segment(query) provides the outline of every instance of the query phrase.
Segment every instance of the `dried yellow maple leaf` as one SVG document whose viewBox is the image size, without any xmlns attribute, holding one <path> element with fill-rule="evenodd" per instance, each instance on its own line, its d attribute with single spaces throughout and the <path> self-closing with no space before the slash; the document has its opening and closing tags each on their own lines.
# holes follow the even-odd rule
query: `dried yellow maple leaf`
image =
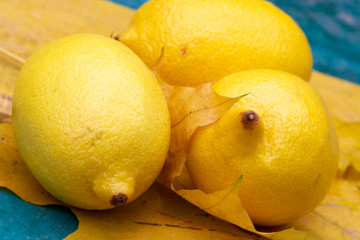
<svg viewBox="0 0 360 240">
<path fill-rule="evenodd" d="M 300 229 L 305 229 L 319 234 L 323 239 L 330 240 L 353 240 L 360 239 L 360 173 L 355 171 L 350 171 L 344 179 L 340 178 L 336 179 L 329 193 L 321 204 L 316 209 L 306 216 L 293 223 L 293 225 Z"/>
<path fill-rule="evenodd" d="M 353 83 L 337 78 L 331 76 L 326 74 L 315 71 L 313 72 L 310 83 L 319 93 L 323 99 L 329 111 L 331 116 L 343 122 L 360 122 L 360 85 Z"/>
<path fill-rule="evenodd" d="M 266 239 L 259 236 L 243 231 L 235 226 L 219 220 L 205 213 L 174 194 L 168 189 L 156 182 L 149 190 L 132 203 L 112 210 L 102 211 L 87 211 L 76 209 L 72 209 L 79 220 L 79 229 L 68 237 L 67 240 L 90 239 L 159 239 L 244 239 Z"/>
<path fill-rule="evenodd" d="M 1 74 L 0 89 L 0 122 L 10 122 L 11 120 L 12 98 L 12 94 L 15 80 L 18 73 L 22 64 L 23 60 L 17 56 L 4 49 L 0 45 L 0 70 Z"/>
<path fill-rule="evenodd" d="M 266 238 L 242 230 L 233 225 L 215 218 L 209 215 L 182 199 L 171 191 L 158 183 L 155 183 L 148 191 L 133 202 L 125 206 L 105 211 L 89 211 L 72 208 L 71 209 L 79 219 L 79 229 L 67 237 L 68 240 L 85 239 L 168 239 L 218 239 L 231 240 L 240 239 L 244 240 L 257 239 L 261 240 Z M 17 149 L 12 132 L 11 124 L 0 124 L 0 186 L 10 189 L 18 195 L 24 200 L 38 205 L 59 204 L 63 204 L 43 189 L 25 166 Z"/>
<path fill-rule="evenodd" d="M 192 87 L 185 87 L 171 86 L 165 83 L 162 83 L 163 92 L 165 93 L 171 114 L 171 140 L 169 152 L 164 168 L 159 177 L 159 181 L 170 187 L 172 181 L 175 177 L 189 188 L 192 188 L 190 179 L 183 170 L 187 155 L 189 139 L 197 127 L 209 124 L 215 121 L 231 108 L 231 106 L 240 98 L 229 98 L 217 95 L 210 88 L 211 84 L 205 84 L 194 88 Z"/>
<path fill-rule="evenodd" d="M 22 160 L 21 156 L 17 149 L 12 133 L 12 129 L 10 124 L 0 124 L 0 185 L 7 188 L 15 193 L 20 196 L 23 200 L 39 205 L 55 204 L 59 204 L 60 202 L 49 194 L 43 189 L 27 168 Z"/>
<path fill-rule="evenodd" d="M 11 106 L 8 100 L 11 99 L 12 94 L 14 86 L 15 80 L 19 72 L 21 67 L 24 62 L 24 59 L 12 53 L 0 46 L 0 72 L 2 73 L 0 85 L 0 93 L 1 97 L 0 106 L 0 112 L 9 114 L 10 116 Z M 7 99 L 3 98 L 7 95 Z"/>
<path fill-rule="evenodd" d="M 353 167 L 356 171 L 360 172 L 360 122 L 353 123 L 349 123 L 343 122 L 337 119 L 334 119 L 334 123 L 335 123 L 339 141 L 340 151 L 339 174 L 343 175 L 349 167 Z"/>
<path fill-rule="evenodd" d="M 212 215 L 241 227 L 242 228 L 267 238 L 277 240 L 283 240 L 287 239 L 298 240 L 317 240 L 322 239 L 314 233 L 307 231 L 300 231 L 289 225 L 278 228 L 255 228 L 250 218 L 249 218 L 238 197 L 238 188 L 241 187 L 241 178 L 239 178 L 233 185 L 220 191 L 209 194 L 207 194 L 197 189 L 192 190 L 180 189 L 173 189 L 176 193 L 196 206 L 198 206 L 205 211 Z M 176 185 L 176 180 L 174 182 Z"/>
<path fill-rule="evenodd" d="M 314 71 L 310 82 L 317 90 L 323 99 L 334 121 L 339 140 L 340 150 L 339 175 L 343 175 L 349 167 L 353 167 L 358 171 L 360 171 L 360 98 L 360 87 L 359 85 L 318 72 Z"/>
<path fill-rule="evenodd" d="M 121 216 L 122 208 L 103 212 L 89 212 L 76 209 L 72 209 L 80 220 L 79 230 L 68 237 L 68 239 L 82 239 L 92 236 L 110 237 L 130 236 L 134 238 L 146 235 L 155 239 L 173 233 L 180 238 L 190 236 L 194 238 L 210 238 L 233 239 L 261 239 L 261 237 L 244 232 L 230 224 L 217 220 L 173 195 L 168 190 L 156 185 L 135 203 L 133 207 L 127 210 Z M 359 239 L 359 234 L 357 224 L 360 220 L 359 211 L 359 187 L 360 178 L 355 174 L 349 175 L 347 170 L 347 178 L 343 180 L 338 180 L 325 200 L 316 210 L 293 224 L 297 229 L 315 232 L 324 239 Z M 24 200 L 38 204 L 60 203 L 51 197 L 37 182 L 26 168 L 22 161 L 13 138 L 10 124 L 0 124 L 0 185 L 7 187 L 21 196 Z M 229 196 L 229 191 L 235 191 L 241 183 L 241 179 L 232 187 L 214 195 L 210 196 L 196 190 L 185 190 L 180 178 L 174 178 L 174 185 L 179 189 L 178 194 L 186 199 L 186 194 L 195 195 L 197 200 L 202 197 L 207 199 L 215 197 L 209 205 L 203 207 L 208 211 L 217 211 L 216 207 Z M 307 232 L 298 231 L 293 228 L 287 229 L 254 229 L 257 233 L 272 239 L 317 239 L 314 235 Z M 196 115 L 208 109 L 216 112 L 218 110 L 210 104 L 204 108 L 197 108 Z M 184 119 L 190 122 L 192 113 Z M 151 213 L 142 208 L 155 210 Z M 232 103 L 220 98 L 223 103 Z M 143 211 L 144 215 L 139 216 L 139 211 Z M 127 221 L 130 217 L 138 220 Z M 348 132 L 352 133 L 356 134 L 355 130 Z M 144 205 L 144 201 L 150 203 Z M 216 216 L 217 213 L 221 217 L 218 213 L 211 212 Z M 147 216 L 147 213 L 154 217 Z M 202 97 L 199 93 L 197 97 Z M 127 233 L 122 235 L 123 231 Z M 181 126 L 181 123 L 176 125 Z"/>
</svg>

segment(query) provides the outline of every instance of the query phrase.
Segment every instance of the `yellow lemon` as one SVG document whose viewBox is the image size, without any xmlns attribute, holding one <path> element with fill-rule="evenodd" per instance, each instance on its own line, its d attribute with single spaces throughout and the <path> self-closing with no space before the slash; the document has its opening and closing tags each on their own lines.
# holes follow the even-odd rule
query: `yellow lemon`
<svg viewBox="0 0 360 240">
<path fill-rule="evenodd" d="M 312 68 L 312 54 L 306 36 L 292 18 L 271 3 L 263 0 L 211 0 L 207 1 L 199 0 L 150 0 L 141 7 L 135 14 L 127 30 L 120 35 L 119 39 L 134 51 L 150 67 L 156 66 L 158 77 L 174 85 L 181 85 L 192 86 L 203 83 L 215 81 L 231 73 L 258 68 L 266 68 L 282 70 L 299 76 L 308 81 Z"/>
<path fill-rule="evenodd" d="M 55 41 L 45 46 L 32 55 L 23 66 L 16 82 L 13 100 L 13 125 L 15 137 L 24 161 L 32 173 L 46 190 L 65 203 L 84 209 L 105 209 L 131 202 L 148 188 L 156 178 L 162 167 L 167 154 L 170 132 L 169 115 L 165 98 L 155 77 L 146 65 L 129 49 L 121 43 L 109 37 L 92 34 L 75 34 Z"/>
<path fill-rule="evenodd" d="M 189 156 L 186 163 L 192 179 L 197 187 L 208 193 L 220 190 L 229 186 L 241 176 L 239 195 L 244 207 L 255 224 L 260 225 L 280 225 L 305 215 L 317 206 L 324 198 L 336 174 L 338 159 L 338 144 L 335 130 L 323 102 L 315 90 L 306 82 L 294 75 L 276 70 L 251 70 L 228 75 L 212 85 L 212 89 L 217 93 L 224 96 L 233 97 L 244 95 L 238 102 L 215 123 L 197 129 L 190 140 Z"/>
</svg>

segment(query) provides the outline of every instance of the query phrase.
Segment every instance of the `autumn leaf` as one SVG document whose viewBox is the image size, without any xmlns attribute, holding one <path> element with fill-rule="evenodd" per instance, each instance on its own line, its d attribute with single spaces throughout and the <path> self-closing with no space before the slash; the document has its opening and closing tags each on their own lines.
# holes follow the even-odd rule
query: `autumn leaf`
<svg viewBox="0 0 360 240">
<path fill-rule="evenodd" d="M 127 205 L 112 210 L 102 211 L 87 211 L 76 209 L 72 209 L 79 220 L 79 229 L 74 233 L 69 236 L 66 240 L 90 239 L 153 239 L 233 239 L 266 239 L 251 233 L 246 232 L 228 223 L 219 220 L 207 214 L 179 197 L 159 183 L 155 183 L 148 191 L 133 202 Z"/>
<path fill-rule="evenodd" d="M 345 179 L 337 178 L 325 199 L 314 211 L 302 218 L 292 223 L 296 228 L 308 230 L 318 234 L 324 239 L 329 240 L 355 240 L 360 239 L 360 173 L 355 171 L 350 171 Z"/>
<path fill-rule="evenodd" d="M 360 159 L 360 86 L 334 77 L 317 72 L 314 72 L 311 84 L 316 88 L 323 99 L 329 111 L 333 118 L 339 140 L 340 156 L 338 176 L 324 200 L 314 211 L 302 218 L 292 223 L 296 228 L 313 232 L 319 234 L 323 239 L 330 240 L 337 240 L 341 239 L 348 240 L 355 240 L 360 239 L 360 166 L 359 168 Z"/>
<path fill-rule="evenodd" d="M 353 167 L 356 171 L 360 172 L 360 122 L 352 123 L 346 123 L 334 118 L 334 121 L 339 140 L 340 154 L 339 171 L 340 175 L 343 175 L 349 167 Z"/>
<path fill-rule="evenodd" d="M 85 211 L 72 208 L 80 220 L 79 230 L 66 239 L 134 239 L 139 238 L 158 239 L 164 236 L 177 239 L 265 239 L 256 235 L 245 232 L 231 224 L 218 220 L 179 198 L 170 191 L 157 184 L 137 200 L 123 208 L 106 211 Z M 357 124 L 360 120 L 360 89 L 357 85 L 314 71 L 312 75 L 311 84 L 317 89 L 324 100 L 332 116 L 348 126 L 338 130 L 342 159 L 346 159 L 342 168 L 343 179 L 339 178 L 322 204 L 310 214 L 291 224 L 300 230 L 317 232 L 324 239 L 359 239 L 359 180 L 355 174 L 350 174 L 354 162 L 358 161 L 357 154 L 351 146 L 358 146 Z M 94 32 L 109 35 L 115 29 L 124 30 L 133 15 L 132 11 L 104 1 L 86 0 L 87 11 L 83 11 L 81 1 L 71 4 L 59 4 L 59 1 L 28 1 L 25 5 L 11 4 L 7 1 L 0 1 L 2 15 L 0 24 L 4 38 L 1 45 L 25 58 L 45 43 L 65 35 L 78 32 Z M 0 185 L 10 188 L 27 201 L 43 204 L 53 203 L 54 199 L 41 200 L 46 193 L 31 175 L 24 165 L 11 136 L 11 125 L 0 125 Z M 5 98 L 11 97 L 13 86 L 18 70 L 8 59 L 0 58 L 0 93 L 4 93 Z M 187 105 L 184 109 L 178 109 L 178 114 L 184 117 L 175 127 L 180 131 L 183 127 L 191 134 L 190 120 L 199 117 L 208 107 Z M 283 232 L 279 228 L 277 233 L 269 233 L 273 239 L 306 239 L 308 232 L 299 232 L 292 227 Z M 182 170 L 183 175 L 186 175 L 186 169 L 182 169 L 183 163 L 172 165 L 172 161 L 167 161 L 167 168 L 174 169 L 173 174 L 162 179 L 172 179 Z M 0 109 L 8 114 L 0 115 L 0 121 L 10 121 L 9 112 L 9 103 L 0 97 Z M 172 150 L 169 154 L 171 159 L 175 153 L 186 154 L 186 146 L 181 148 Z M 167 93 L 175 99 L 180 97 L 174 94 L 175 90 L 168 86 Z M 180 90 L 185 91 L 201 92 L 200 88 Z M 236 188 L 232 186 L 222 192 L 228 194 L 230 189 L 236 192 Z M 174 140 L 186 145 L 187 138 Z M 35 13 L 42 18 L 29 17 L 29 12 Z M 182 187 L 189 185 L 186 178 L 181 183 Z M 273 232 L 275 229 L 256 229 L 263 232 L 267 230 Z M 190 114 L 189 109 L 194 109 Z M 220 203 L 218 198 L 215 203 Z M 212 110 L 218 110 L 215 106 Z"/>
<path fill-rule="evenodd" d="M 12 94 L 15 80 L 19 71 L 23 60 L 0 46 L 0 70 L 1 74 L 0 89 L 0 122 L 5 122 L 9 123 L 11 121 L 12 99 Z"/>
<path fill-rule="evenodd" d="M 24 163 L 17 148 L 14 138 L 12 134 L 12 129 L 10 124 L 0 124 L 0 185 L 7 188 L 15 193 L 20 196 L 24 200 L 38 205 L 59 204 L 61 202 L 51 196 L 47 191 L 43 189 L 27 168 Z"/>
<path fill-rule="evenodd" d="M 14 87 L 15 80 L 17 76 L 24 61 L 22 58 L 16 55 L 0 46 L 0 70 L 1 74 L 0 91 L 0 113 L 4 113 L 10 116 L 11 110 L 11 98 Z"/>
<path fill-rule="evenodd" d="M 177 184 L 176 178 L 173 182 L 172 189 L 179 195 L 196 206 L 198 206 L 210 214 L 227 221 L 233 223 L 246 229 L 251 229 L 252 231 L 256 231 L 253 224 L 242 205 L 237 193 L 240 185 L 241 185 L 241 177 L 235 183 L 227 188 L 217 192 L 211 194 L 207 194 L 202 191 L 198 189 L 190 190 L 184 189 L 182 185 L 176 186 Z M 229 212 L 234 213 L 238 214 L 229 214 Z"/>
<path fill-rule="evenodd" d="M 114 238 L 122 239 L 121 236 L 130 236 L 134 239 L 149 235 L 149 238 L 168 237 L 175 233 L 176 238 L 201 239 L 208 238 L 231 239 L 262 239 L 259 235 L 272 239 L 318 239 L 314 233 L 318 234 L 323 239 L 360 239 L 357 224 L 360 220 L 359 211 L 359 186 L 360 178 L 355 174 L 350 174 L 346 170 L 344 179 L 338 179 L 322 204 L 311 213 L 290 225 L 280 229 L 267 229 L 253 228 L 248 225 L 256 235 L 241 230 L 233 225 L 217 219 L 209 215 L 176 196 L 168 189 L 164 188 L 158 184 L 154 185 L 146 194 L 124 208 L 115 209 L 106 211 L 87 211 L 71 208 L 80 220 L 79 230 L 68 237 L 68 239 L 84 239 L 99 235 L 99 239 Z M 61 204 L 43 189 L 32 176 L 23 163 L 13 138 L 11 124 L 0 124 L 0 185 L 10 189 L 27 201 L 43 205 L 56 203 Z M 223 190 L 222 193 L 217 193 L 217 199 L 198 191 L 184 189 L 184 183 L 179 181 L 176 188 L 184 192 L 178 194 L 186 199 L 184 193 L 196 196 L 194 199 L 206 198 L 210 204 L 203 206 L 205 211 L 213 211 L 212 214 L 221 216 L 215 212 L 216 208 L 228 200 L 231 192 L 236 193 L 237 187 L 241 186 L 241 179 L 235 185 Z M 210 109 L 216 113 L 216 104 L 210 104 L 204 108 L 199 107 L 195 114 L 199 114 Z M 191 114 L 174 127 L 182 126 L 186 121 L 191 122 Z M 356 130 L 348 131 L 349 136 L 356 137 Z M 220 98 L 226 104 L 232 105 L 224 99 Z M 344 133 L 338 131 L 340 139 Z M 351 126 L 358 126 L 355 124 L 345 124 Z M 135 219 L 133 222 L 128 219 Z M 176 178 L 177 181 L 182 178 Z"/>
<path fill-rule="evenodd" d="M 241 239 L 245 240 L 256 239 L 266 239 L 251 233 L 243 230 L 229 223 L 215 218 L 192 205 L 175 194 L 169 189 L 159 183 L 155 183 L 148 191 L 133 202 L 127 205 L 109 210 L 103 211 L 94 211 L 82 210 L 70 207 L 79 220 L 79 227 L 77 231 L 67 237 L 68 240 L 79 239 L 149 239 L 166 239 L 170 238 L 183 239 L 219 239 L 230 240 Z M 0 124 L 0 186 L 8 188 L 19 196 L 25 201 L 40 205 L 58 204 L 65 205 L 53 197 L 44 189 L 40 185 L 32 175 L 24 163 L 18 151 L 12 132 L 12 128 L 10 124 Z"/>
<path fill-rule="evenodd" d="M 351 123 L 360 122 L 360 85 L 347 81 L 322 73 L 313 70 L 312 77 L 310 83 L 319 93 L 323 99 L 328 109 L 331 116 L 343 122 Z"/>
<path fill-rule="evenodd" d="M 158 179 L 170 188 L 172 180 L 176 177 L 190 188 L 192 187 L 191 181 L 184 170 L 184 166 L 187 156 L 189 139 L 197 127 L 209 124 L 214 122 L 222 116 L 241 96 L 236 98 L 230 98 L 221 96 L 215 93 L 211 89 L 211 83 L 198 86 L 199 87 L 186 87 L 172 86 L 162 82 L 162 88 L 167 99 L 171 120 L 171 136 L 169 153 L 163 170 Z"/>
<path fill-rule="evenodd" d="M 7 123 L 2 124 L 1 120 L 0 123 L 0 143 L 3 143 L 7 145 L 17 151 L 17 146 L 16 142 L 14 138 L 12 127 L 12 125 Z"/>
<path fill-rule="evenodd" d="M 190 190 L 173 187 L 173 190 L 179 195 L 196 206 L 198 206 L 205 211 L 212 215 L 241 227 L 242 228 L 268 238 L 282 240 L 288 239 L 297 240 L 317 240 L 321 239 L 315 234 L 307 231 L 300 231 L 290 226 L 283 226 L 280 228 L 255 228 L 245 209 L 244 209 L 238 196 L 238 190 L 241 185 L 241 177 L 236 182 L 227 188 L 220 191 L 209 194 L 207 194 L 198 189 Z M 176 180 L 174 182 L 176 186 Z"/>
<path fill-rule="evenodd" d="M 340 152 L 339 171 L 338 170 L 339 175 L 343 175 L 349 167 L 353 167 L 358 171 L 360 171 L 360 106 L 360 86 L 356 84 L 321 73 L 314 71 L 310 82 L 323 99 L 333 119 L 336 129 L 339 141 Z"/>
</svg>

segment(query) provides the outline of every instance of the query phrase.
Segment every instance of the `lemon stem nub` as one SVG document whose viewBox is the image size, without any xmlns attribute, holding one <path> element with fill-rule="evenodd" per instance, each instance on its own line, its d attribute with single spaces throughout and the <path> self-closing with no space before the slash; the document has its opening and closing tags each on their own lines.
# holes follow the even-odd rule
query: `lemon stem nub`
<svg viewBox="0 0 360 240">
<path fill-rule="evenodd" d="M 240 113 L 241 117 L 241 121 L 245 130 L 252 130 L 257 123 L 258 123 L 260 119 L 259 115 L 255 112 L 251 110 L 243 112 Z"/>
<path fill-rule="evenodd" d="M 118 206 L 124 205 L 127 201 L 128 199 L 127 195 L 123 194 L 124 193 L 120 193 L 116 195 L 113 195 L 113 196 L 110 202 L 111 202 L 111 205 Z"/>
</svg>

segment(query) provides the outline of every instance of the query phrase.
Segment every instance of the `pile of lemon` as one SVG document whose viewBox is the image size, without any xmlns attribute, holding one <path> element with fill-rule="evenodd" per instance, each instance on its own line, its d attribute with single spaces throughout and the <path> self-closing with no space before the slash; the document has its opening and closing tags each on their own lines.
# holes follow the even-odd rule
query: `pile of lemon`
<svg viewBox="0 0 360 240">
<path fill-rule="evenodd" d="M 308 82 L 312 69 L 312 55 L 306 36 L 292 18 L 269 2 L 261 0 L 150 0 L 136 12 L 127 30 L 120 35 L 118 41 L 109 37 L 90 34 L 81 34 L 69 36 L 50 43 L 33 54 L 24 65 L 17 80 L 13 100 L 13 111 L 12 120 L 16 139 L 22 156 L 26 164 L 45 189 L 65 203 L 84 209 L 106 209 L 133 201 L 153 183 L 163 166 L 170 143 L 170 119 L 166 100 L 159 84 L 158 79 L 172 85 L 193 87 L 212 82 L 212 89 L 223 96 L 234 97 L 245 95 L 216 122 L 197 129 L 191 138 L 186 166 L 196 187 L 207 193 L 224 189 L 242 176 L 239 197 L 253 222 L 258 225 L 280 225 L 302 216 L 314 209 L 324 198 L 336 173 L 338 157 L 338 145 L 335 131 L 328 113 L 320 97 Z M 156 65 L 157 80 L 150 69 Z"/>
</svg>

